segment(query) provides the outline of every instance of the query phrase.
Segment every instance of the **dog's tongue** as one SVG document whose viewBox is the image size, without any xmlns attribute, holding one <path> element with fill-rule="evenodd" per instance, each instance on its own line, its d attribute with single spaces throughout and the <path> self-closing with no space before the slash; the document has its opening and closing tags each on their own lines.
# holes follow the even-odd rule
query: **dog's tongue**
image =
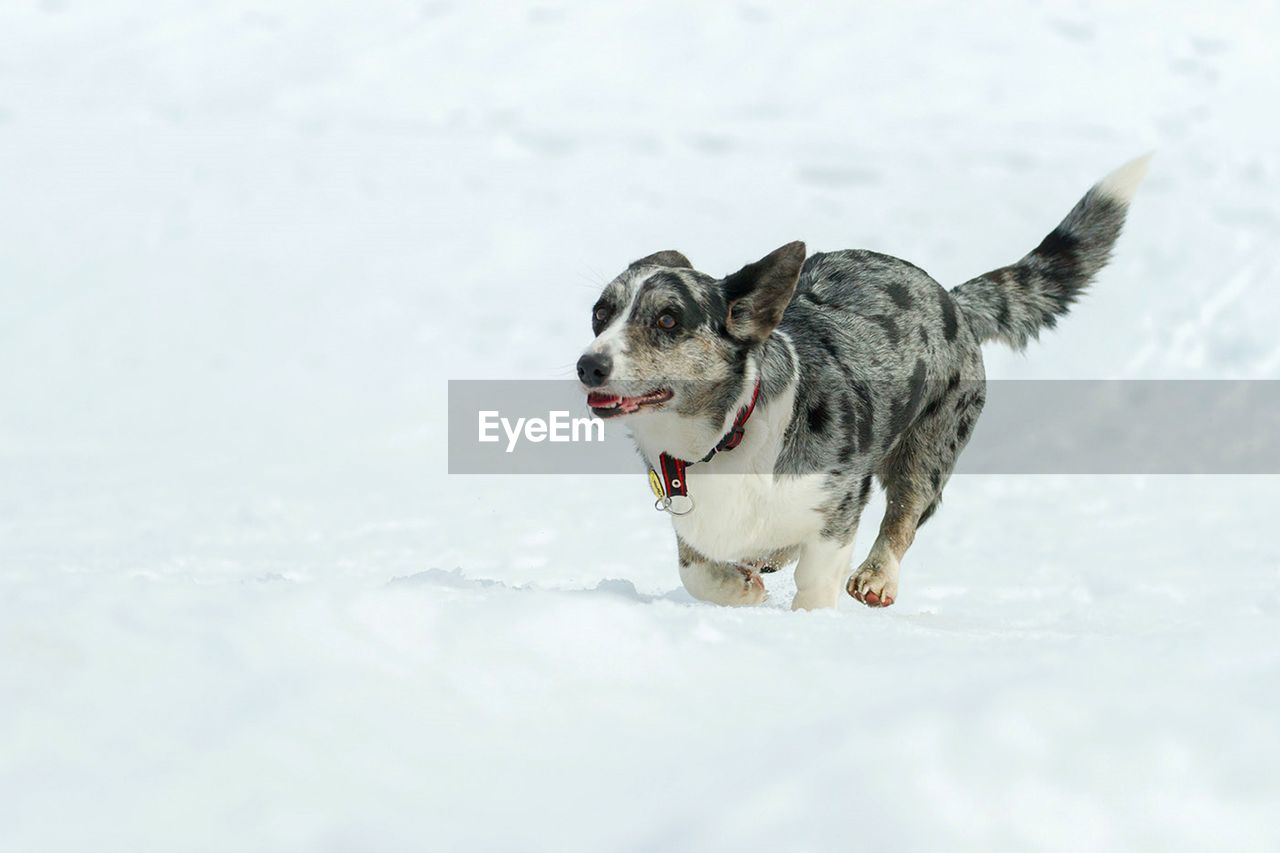
<svg viewBox="0 0 1280 853">
<path fill-rule="evenodd" d="M 608 408 L 620 404 L 622 399 L 619 395 L 609 394 L 598 392 L 593 392 L 588 395 L 587 400 L 588 406 L 595 408 Z"/>
</svg>

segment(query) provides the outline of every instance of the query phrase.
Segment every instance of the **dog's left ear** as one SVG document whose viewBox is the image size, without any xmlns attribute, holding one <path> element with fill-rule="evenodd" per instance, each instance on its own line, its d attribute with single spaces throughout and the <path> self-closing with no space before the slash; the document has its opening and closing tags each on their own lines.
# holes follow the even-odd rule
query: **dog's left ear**
<svg viewBox="0 0 1280 853">
<path fill-rule="evenodd" d="M 806 256 L 806 248 L 804 242 L 796 241 L 782 246 L 758 261 L 725 278 L 722 283 L 728 305 L 727 328 L 731 336 L 740 340 L 757 343 L 766 339 L 778 324 L 791 300 Z"/>
</svg>

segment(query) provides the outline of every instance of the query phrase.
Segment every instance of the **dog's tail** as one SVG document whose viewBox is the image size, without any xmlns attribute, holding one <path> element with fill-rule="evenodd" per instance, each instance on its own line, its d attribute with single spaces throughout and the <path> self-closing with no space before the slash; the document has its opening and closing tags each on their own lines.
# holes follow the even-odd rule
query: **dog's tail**
<svg viewBox="0 0 1280 853">
<path fill-rule="evenodd" d="M 1107 262 L 1124 223 L 1128 205 L 1146 173 L 1151 154 L 1122 165 L 1091 188 L 1064 219 L 1033 251 L 1017 262 L 981 275 L 954 288 L 951 294 L 981 342 L 998 339 L 1020 350 L 1044 328 L 1052 328 Z"/>
</svg>

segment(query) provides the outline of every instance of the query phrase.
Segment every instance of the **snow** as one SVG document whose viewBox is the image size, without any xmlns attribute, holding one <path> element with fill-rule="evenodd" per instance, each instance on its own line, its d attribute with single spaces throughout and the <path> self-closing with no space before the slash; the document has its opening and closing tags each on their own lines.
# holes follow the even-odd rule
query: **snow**
<svg viewBox="0 0 1280 853">
<path fill-rule="evenodd" d="M 906 559 L 897 606 L 792 615 L 789 576 L 771 575 L 769 603 L 751 612 L 702 606 L 679 590 L 672 539 L 642 476 L 451 478 L 445 474 L 446 379 L 566 377 L 589 335 L 588 314 L 600 284 L 635 256 L 677 247 L 708 272 L 728 271 L 794 238 L 817 250 L 862 246 L 906 257 L 950 285 L 1021 256 L 1101 177 L 1138 153 L 1157 150 L 1113 264 L 1069 319 L 1024 355 L 989 349 L 989 373 L 996 378 L 1280 378 L 1277 222 L 1280 218 L 1274 46 L 1280 14 L 1271 3 L 968 4 L 598 3 L 102 3 L 51 0 L 0 7 L 0 847 L 6 850 L 819 849 L 1270 850 L 1279 845 L 1280 547 L 1270 537 L 1280 486 L 1273 477 L 961 477 Z M 879 497 L 864 519 L 860 559 L 883 504 Z"/>
</svg>

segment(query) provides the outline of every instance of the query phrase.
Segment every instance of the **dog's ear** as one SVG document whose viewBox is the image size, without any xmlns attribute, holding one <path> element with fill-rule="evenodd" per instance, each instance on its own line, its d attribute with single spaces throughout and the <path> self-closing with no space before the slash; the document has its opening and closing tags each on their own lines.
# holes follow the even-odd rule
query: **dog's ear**
<svg viewBox="0 0 1280 853">
<path fill-rule="evenodd" d="M 792 298 L 806 255 L 806 248 L 804 242 L 796 241 L 782 246 L 758 261 L 725 278 L 722 283 L 728 308 L 726 326 L 730 335 L 736 339 L 751 342 L 760 342 L 768 337 L 780 321 Z"/>
<path fill-rule="evenodd" d="M 693 269 L 690 261 L 680 252 L 673 250 L 663 250 L 630 263 L 629 268 L 647 265 L 653 265 L 667 267 Z"/>
</svg>

